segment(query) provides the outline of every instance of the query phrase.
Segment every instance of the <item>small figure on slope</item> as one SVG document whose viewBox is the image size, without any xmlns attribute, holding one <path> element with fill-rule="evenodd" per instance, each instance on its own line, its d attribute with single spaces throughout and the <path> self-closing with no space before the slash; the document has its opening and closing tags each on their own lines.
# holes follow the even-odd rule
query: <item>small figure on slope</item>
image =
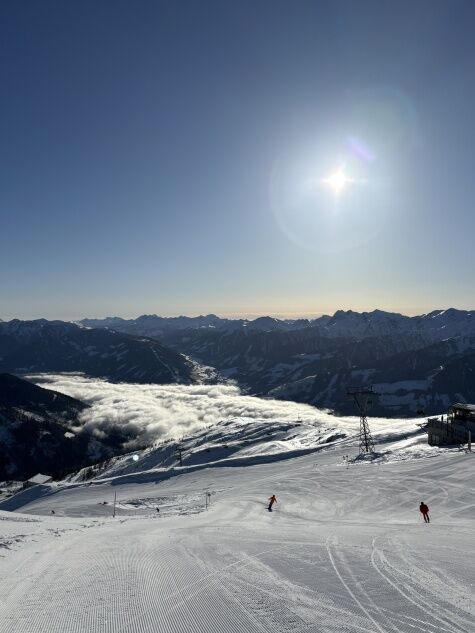
<svg viewBox="0 0 475 633">
<path fill-rule="evenodd" d="M 423 516 L 426 523 L 430 523 L 429 512 L 429 507 L 422 501 L 419 507 L 419 509 Z"/>
<path fill-rule="evenodd" d="M 272 511 L 272 507 L 274 503 L 277 503 L 277 500 L 275 495 L 272 495 L 269 499 L 269 503 L 268 510 L 271 511 Z"/>
</svg>

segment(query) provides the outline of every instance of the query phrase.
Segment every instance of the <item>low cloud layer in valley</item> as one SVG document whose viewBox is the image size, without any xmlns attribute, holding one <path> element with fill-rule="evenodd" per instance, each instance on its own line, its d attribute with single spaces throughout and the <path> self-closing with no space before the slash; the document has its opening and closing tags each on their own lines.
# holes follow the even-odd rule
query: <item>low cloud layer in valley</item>
<svg viewBox="0 0 475 633">
<path fill-rule="evenodd" d="M 80 416 L 85 428 L 99 439 L 118 428 L 129 437 L 128 447 L 132 449 L 137 446 L 150 444 L 155 441 L 184 435 L 208 425 L 230 418 L 286 420 L 293 421 L 297 419 L 334 423 L 333 417 L 306 405 L 242 395 L 238 387 L 229 385 L 199 385 L 195 386 L 113 383 L 103 380 L 89 378 L 79 374 L 36 374 L 28 377 L 36 384 L 72 396 L 92 406 Z"/>
</svg>

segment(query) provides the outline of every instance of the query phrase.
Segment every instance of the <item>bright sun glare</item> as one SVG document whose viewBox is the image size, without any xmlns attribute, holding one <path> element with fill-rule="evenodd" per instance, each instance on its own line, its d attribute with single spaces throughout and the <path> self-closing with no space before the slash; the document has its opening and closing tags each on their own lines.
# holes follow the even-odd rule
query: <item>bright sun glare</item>
<svg viewBox="0 0 475 633">
<path fill-rule="evenodd" d="M 326 178 L 322 181 L 337 195 L 338 195 L 353 181 L 347 177 L 343 170 L 340 168 L 331 174 Z"/>
</svg>

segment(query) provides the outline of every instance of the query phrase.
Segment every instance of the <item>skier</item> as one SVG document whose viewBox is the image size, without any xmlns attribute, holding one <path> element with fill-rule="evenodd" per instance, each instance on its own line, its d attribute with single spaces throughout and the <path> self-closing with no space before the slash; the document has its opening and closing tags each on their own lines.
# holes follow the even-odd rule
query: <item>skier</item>
<svg viewBox="0 0 475 633">
<path fill-rule="evenodd" d="M 277 500 L 275 495 L 272 495 L 269 499 L 269 503 L 270 501 L 268 508 L 269 511 L 272 511 L 272 507 L 274 503 L 277 503 Z"/>
<path fill-rule="evenodd" d="M 430 523 L 429 512 L 429 508 L 422 500 L 421 503 L 419 507 L 419 509 L 423 516 L 426 523 Z"/>
</svg>

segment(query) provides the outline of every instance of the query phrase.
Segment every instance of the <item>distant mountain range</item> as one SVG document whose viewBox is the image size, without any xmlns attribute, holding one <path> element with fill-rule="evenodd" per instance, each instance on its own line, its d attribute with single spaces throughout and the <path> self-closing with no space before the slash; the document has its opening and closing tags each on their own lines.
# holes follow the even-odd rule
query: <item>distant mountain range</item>
<svg viewBox="0 0 475 633">
<path fill-rule="evenodd" d="M 106 378 L 113 381 L 148 383 L 177 383 L 188 384 L 196 381 L 194 374 L 196 366 L 181 354 L 161 345 L 158 341 L 138 336 L 130 336 L 121 332 L 108 329 L 92 329 L 73 323 L 41 320 L 25 321 L 16 320 L 0 323 L 0 372 L 24 373 L 29 372 L 83 372 L 90 376 Z"/>
<path fill-rule="evenodd" d="M 348 387 L 372 384 L 380 396 L 375 400 L 372 414 L 391 416 L 441 413 L 454 401 L 475 401 L 475 311 L 448 309 L 414 317 L 377 310 L 370 312 L 341 311 L 314 319 L 283 320 L 264 316 L 254 320 L 238 319 L 222 319 L 215 315 L 167 318 L 148 314 L 131 320 L 114 317 L 103 319 L 85 319 L 77 324 L 54 321 L 13 321 L 0 323 L 0 372 L 76 371 L 117 381 L 190 384 L 204 380 L 234 380 L 248 393 L 308 403 L 347 414 L 354 413 L 353 405 L 347 397 Z"/>
<path fill-rule="evenodd" d="M 80 322 L 84 327 L 107 328 L 131 334 L 163 338 L 170 332 L 198 329 L 213 329 L 229 331 L 240 330 L 254 330 L 266 332 L 275 331 L 292 331 L 317 327 L 324 336 L 333 337 L 347 336 L 364 338 L 380 335 L 411 332 L 425 333 L 434 340 L 463 335 L 475 335 L 475 311 L 456 310 L 452 308 L 447 310 L 435 310 L 427 314 L 413 317 L 377 310 L 370 312 L 338 311 L 332 316 L 324 315 L 315 319 L 289 319 L 283 320 L 267 316 L 263 316 L 253 320 L 221 318 L 213 314 L 195 317 L 180 316 L 176 317 L 162 317 L 155 315 L 143 315 L 135 319 L 123 319 L 119 317 L 107 317 L 103 319 L 84 319 Z"/>
<path fill-rule="evenodd" d="M 262 317 L 251 321 L 242 319 L 221 319 L 215 315 L 170 318 L 148 315 L 129 320 L 113 318 L 93 321 L 85 320 L 82 324 L 115 329 L 132 334 L 156 337 L 166 345 L 202 363 L 215 367 L 223 377 L 233 379 L 244 389 L 252 393 L 303 402 L 333 409 L 341 413 L 354 413 L 353 405 L 346 395 L 348 387 L 372 384 L 381 395 L 375 402 L 372 413 L 383 415 L 407 415 L 438 413 L 447 409 L 454 400 L 475 401 L 475 311 L 448 309 L 413 317 L 377 310 L 370 312 L 338 311 L 332 316 L 326 315 L 316 319 L 281 320 L 270 317 Z"/>
</svg>

